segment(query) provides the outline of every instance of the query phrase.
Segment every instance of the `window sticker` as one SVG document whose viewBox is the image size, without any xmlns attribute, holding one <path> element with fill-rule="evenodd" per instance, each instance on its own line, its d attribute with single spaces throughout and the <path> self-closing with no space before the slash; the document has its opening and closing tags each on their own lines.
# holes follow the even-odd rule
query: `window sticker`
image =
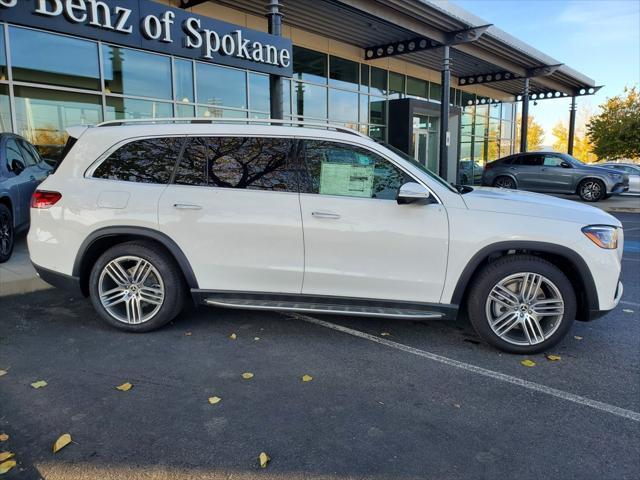
<svg viewBox="0 0 640 480">
<path fill-rule="evenodd" d="M 373 193 L 374 173 L 375 165 L 349 164 L 324 161 L 321 166 L 320 189 L 320 194 L 371 198 Z"/>
</svg>

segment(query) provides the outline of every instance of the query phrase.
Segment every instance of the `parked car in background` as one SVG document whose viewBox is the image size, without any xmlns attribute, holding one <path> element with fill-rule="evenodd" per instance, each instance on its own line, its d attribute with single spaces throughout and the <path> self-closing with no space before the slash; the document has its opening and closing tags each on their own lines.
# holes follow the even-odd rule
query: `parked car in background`
<svg viewBox="0 0 640 480">
<path fill-rule="evenodd" d="M 1 133 L 0 138 L 0 263 L 6 262 L 10 257 L 13 250 L 15 234 L 29 227 L 30 204 L 31 197 L 36 188 L 53 170 L 52 166 L 43 160 L 34 146 L 22 137 L 9 133 Z"/>
<path fill-rule="evenodd" d="M 481 183 L 484 167 L 477 162 L 470 160 L 460 160 L 459 175 L 459 183 L 462 185 L 468 185 L 477 184 Z"/>
<path fill-rule="evenodd" d="M 629 175 L 629 189 L 627 193 L 632 194 L 640 194 L 640 165 L 633 164 L 629 163 L 622 163 L 606 162 L 598 165 L 602 167 L 614 169 L 618 171 L 623 172 Z"/>
<path fill-rule="evenodd" d="M 610 168 L 587 165 L 567 154 L 554 152 L 529 152 L 511 155 L 486 164 L 482 179 L 482 185 L 511 189 L 519 189 L 545 193 L 578 194 L 582 200 L 589 202 L 596 202 L 614 195 L 626 192 L 629 188 L 629 177 L 626 173 Z"/>
</svg>

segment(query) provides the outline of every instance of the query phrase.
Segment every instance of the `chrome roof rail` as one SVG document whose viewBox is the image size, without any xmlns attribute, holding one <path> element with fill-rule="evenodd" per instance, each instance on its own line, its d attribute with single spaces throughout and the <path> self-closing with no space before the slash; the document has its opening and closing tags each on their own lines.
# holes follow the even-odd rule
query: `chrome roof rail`
<svg viewBox="0 0 640 480">
<path fill-rule="evenodd" d="M 297 127 L 297 126 L 330 129 L 343 133 L 353 134 L 365 138 L 369 138 L 368 136 L 354 129 L 328 123 L 301 121 L 292 119 L 248 118 L 229 118 L 177 117 L 170 117 L 166 118 L 140 119 L 130 119 L 106 121 L 95 125 L 97 127 L 134 125 L 139 124 L 163 124 L 180 123 L 203 124 L 211 123 L 228 124 L 256 124 L 277 125 Z"/>
</svg>

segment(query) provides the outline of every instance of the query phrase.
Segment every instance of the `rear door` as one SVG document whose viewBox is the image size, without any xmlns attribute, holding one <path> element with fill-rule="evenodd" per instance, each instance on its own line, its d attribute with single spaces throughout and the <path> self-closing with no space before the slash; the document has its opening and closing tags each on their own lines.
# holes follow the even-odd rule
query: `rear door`
<svg viewBox="0 0 640 480">
<path fill-rule="evenodd" d="M 185 148 L 173 182 L 163 193 L 159 206 L 160 229 L 174 240 L 186 255 L 191 264 L 201 289 L 223 291 L 301 293 L 304 259 L 303 235 L 298 190 L 298 173 L 292 165 L 298 141 L 286 138 L 213 136 L 191 138 Z"/>
</svg>

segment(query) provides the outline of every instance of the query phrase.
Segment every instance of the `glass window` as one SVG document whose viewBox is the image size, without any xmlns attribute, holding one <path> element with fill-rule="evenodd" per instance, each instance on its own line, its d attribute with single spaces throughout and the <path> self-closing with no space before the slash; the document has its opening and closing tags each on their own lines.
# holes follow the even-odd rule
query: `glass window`
<svg viewBox="0 0 640 480">
<path fill-rule="evenodd" d="M 430 85 L 430 89 L 429 98 L 432 102 L 439 103 L 441 102 L 442 88 L 440 84 L 438 84 L 431 82 Z"/>
<path fill-rule="evenodd" d="M 0 80 L 7 80 L 8 78 L 6 57 L 4 37 L 4 26 L 0 24 Z"/>
<path fill-rule="evenodd" d="M 323 119 L 327 119 L 327 88 L 325 87 L 295 82 L 293 93 L 295 114 L 306 117 L 313 117 Z"/>
<path fill-rule="evenodd" d="M 284 115 L 291 115 L 292 111 L 291 94 L 291 84 L 292 84 L 291 80 L 285 79 L 283 81 L 283 111 Z"/>
<path fill-rule="evenodd" d="M 105 89 L 107 93 L 112 93 L 136 96 L 170 99 L 172 98 L 171 73 L 171 63 L 169 57 L 162 56 L 129 49 L 106 45 L 103 45 L 103 56 Z"/>
<path fill-rule="evenodd" d="M 564 160 L 561 158 L 556 156 L 552 156 L 546 155 L 548 156 L 544 156 L 543 165 L 543 166 L 554 167 L 561 167 Z"/>
<path fill-rule="evenodd" d="M 369 97 L 366 95 L 360 95 L 359 102 L 359 121 L 362 123 L 369 123 Z"/>
<path fill-rule="evenodd" d="M 504 157 L 510 155 L 511 153 L 511 149 L 512 143 L 510 140 L 506 140 L 502 139 L 500 142 L 500 157 Z"/>
<path fill-rule="evenodd" d="M 474 160 L 475 160 L 482 164 L 486 163 L 486 140 L 482 138 L 475 138 L 474 142 L 473 151 Z"/>
<path fill-rule="evenodd" d="M 411 77 L 407 77 L 407 95 L 410 96 L 426 99 L 428 99 L 428 94 L 429 82 L 419 79 Z"/>
<path fill-rule="evenodd" d="M 509 103 L 505 103 L 502 107 L 501 116 L 502 114 L 502 119 L 505 120 L 512 121 L 513 119 L 513 104 Z"/>
<path fill-rule="evenodd" d="M 367 93 L 369 92 L 369 88 L 370 70 L 369 66 L 361 63 L 360 68 L 360 91 Z"/>
<path fill-rule="evenodd" d="M 290 154 L 296 143 L 292 139 L 272 138 L 228 137 L 193 138 L 185 150 L 182 160 L 176 172 L 175 183 L 189 185 L 258 190 L 297 192 L 297 173 L 290 163 Z"/>
<path fill-rule="evenodd" d="M 3 132 L 12 131 L 11 124 L 10 102 L 9 99 L 9 90 L 8 85 L 0 85 L 0 131 Z"/>
<path fill-rule="evenodd" d="M 96 90 L 100 90 L 100 79 L 97 43 L 28 29 L 12 27 L 8 30 L 10 34 L 11 55 L 13 79 L 18 81 L 44 83 L 54 85 Z"/>
<path fill-rule="evenodd" d="M 511 122 L 503 121 L 501 123 L 501 129 L 500 134 L 502 138 L 512 138 L 512 128 L 513 124 Z"/>
<path fill-rule="evenodd" d="M 330 74 L 329 84 L 337 87 L 357 90 L 359 82 L 359 63 L 333 56 L 330 56 L 329 60 Z"/>
<path fill-rule="evenodd" d="M 371 123 L 383 125 L 386 124 L 386 106 L 387 102 L 384 98 L 370 97 L 370 121 Z"/>
<path fill-rule="evenodd" d="M 61 91 L 40 89 L 15 85 L 14 89 L 17 126 L 17 132 L 37 147 L 43 157 L 58 160 L 66 140 L 66 128 L 77 125 L 88 124 L 96 124 L 102 121 L 102 112 L 101 97 L 97 95 L 83 94 Z"/>
<path fill-rule="evenodd" d="M 93 177 L 104 179 L 143 183 L 167 184 L 172 174 L 179 156 L 182 144 L 182 138 L 174 137 L 170 138 L 158 138 L 133 141 L 121 147 L 107 158 L 94 172 Z"/>
<path fill-rule="evenodd" d="M 516 165 L 531 166 L 541 166 L 543 162 L 543 157 L 540 155 L 521 155 L 512 163 Z"/>
<path fill-rule="evenodd" d="M 334 142 L 315 140 L 305 140 L 304 157 L 306 170 L 301 183 L 301 192 L 318 194 L 395 200 L 400 186 L 405 182 L 406 176 L 402 171 L 380 156 L 363 148 Z"/>
<path fill-rule="evenodd" d="M 374 140 L 382 142 L 386 140 L 386 128 L 381 126 L 369 126 L 369 136 Z"/>
<path fill-rule="evenodd" d="M 501 117 L 501 104 L 499 103 L 493 103 L 489 105 L 489 116 L 492 118 L 500 119 Z"/>
<path fill-rule="evenodd" d="M 270 112 L 270 99 L 269 76 L 252 73 L 249 73 L 249 81 L 250 103 L 249 108 L 254 111 Z M 285 96 L 286 92 L 283 84 L 283 96 Z"/>
<path fill-rule="evenodd" d="M 182 104 L 178 103 L 180 104 L 176 104 L 175 108 L 176 114 L 177 117 L 186 118 L 190 118 L 195 117 L 195 106 L 193 105 L 186 104 Z"/>
<path fill-rule="evenodd" d="M 293 71 L 294 75 L 297 79 L 319 83 L 327 83 L 327 54 L 296 46 L 293 46 Z"/>
<path fill-rule="evenodd" d="M 6 164 L 8 169 L 18 175 L 24 171 L 27 167 L 23 154 L 18 145 L 16 139 L 10 138 L 6 141 L 5 146 Z"/>
<path fill-rule="evenodd" d="M 389 92 L 390 98 L 403 98 L 405 94 L 405 76 L 401 74 L 393 72 L 389 72 Z"/>
<path fill-rule="evenodd" d="M 358 99 L 358 93 L 329 88 L 329 119 L 332 121 L 354 123 L 358 123 L 358 112 L 359 108 Z"/>
<path fill-rule="evenodd" d="M 247 118 L 247 112 L 245 111 L 226 109 L 210 106 L 199 106 L 197 109 L 197 117 L 214 118 Z"/>
<path fill-rule="evenodd" d="M 106 97 L 105 120 L 135 119 L 156 118 L 167 118 L 173 116 L 173 105 L 170 103 L 147 100 L 143 100 L 117 97 Z"/>
<path fill-rule="evenodd" d="M 473 108 L 473 105 L 475 101 L 475 94 L 466 92 L 465 91 L 461 91 L 461 106 L 464 108 Z"/>
<path fill-rule="evenodd" d="M 382 95 L 387 95 L 387 71 L 376 67 L 371 67 L 371 93 Z"/>
<path fill-rule="evenodd" d="M 193 76 L 193 63 L 190 61 L 179 59 L 174 59 L 174 66 L 175 88 L 175 100 L 179 102 L 187 103 L 195 101 L 194 97 Z"/>
<path fill-rule="evenodd" d="M 26 162 L 28 166 L 34 166 L 40 162 L 40 158 L 38 154 L 34 151 L 33 147 L 23 140 L 18 138 L 17 142 L 22 152 L 22 155 Z"/>
<path fill-rule="evenodd" d="M 245 71 L 196 62 L 197 88 L 198 103 L 203 103 L 222 106 L 247 109 L 246 75 Z"/>
<path fill-rule="evenodd" d="M 499 119 L 491 118 L 490 116 L 489 120 L 488 131 L 488 136 L 492 138 L 499 138 L 500 136 L 500 121 Z"/>
</svg>

